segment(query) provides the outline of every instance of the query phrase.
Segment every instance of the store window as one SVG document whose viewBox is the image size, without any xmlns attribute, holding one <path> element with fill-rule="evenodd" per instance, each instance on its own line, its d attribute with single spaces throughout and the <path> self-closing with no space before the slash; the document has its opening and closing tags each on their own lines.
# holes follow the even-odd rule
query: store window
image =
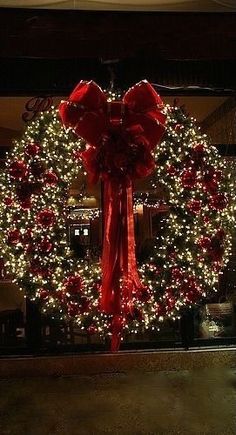
<svg viewBox="0 0 236 435">
<path fill-rule="evenodd" d="M 227 267 L 220 275 L 218 292 L 212 297 L 200 303 L 180 320 L 167 322 L 158 333 L 152 332 L 128 337 L 123 346 L 128 348 L 147 347 L 174 347 L 183 345 L 192 346 L 222 344 L 233 344 L 236 340 L 236 244 L 234 236 L 231 257 Z M 68 222 L 65 223 L 71 248 L 77 258 L 85 258 L 89 261 L 100 261 L 102 249 L 103 219 L 103 187 L 100 182 L 96 186 L 88 184 L 86 177 L 82 176 L 72 183 L 68 200 Z M 196 119 L 203 132 L 210 136 L 211 140 L 236 176 L 236 99 L 231 96 L 220 95 L 221 96 L 173 96 L 163 97 L 164 102 L 171 105 L 176 104 Z M 168 191 L 152 188 L 152 176 L 135 183 L 134 196 L 134 211 L 137 260 L 141 262 L 152 255 L 156 237 L 161 234 L 165 226 L 165 220 L 169 212 L 166 202 Z M 27 334 L 31 337 L 29 330 L 33 314 L 31 305 L 17 289 L 5 272 L 3 260 L 0 258 L 0 346 L 6 348 L 27 348 Z M 56 106 L 64 97 L 0 97 L 0 157 L 3 165 L 6 152 L 10 149 L 13 140 L 19 138 L 27 124 L 37 116 L 40 110 L 46 110 L 52 105 Z M 39 326 L 41 335 L 41 342 L 45 346 L 81 346 L 79 348 L 92 349 L 100 345 L 99 339 L 80 332 L 71 324 L 58 324 L 47 318 L 41 318 Z"/>
</svg>

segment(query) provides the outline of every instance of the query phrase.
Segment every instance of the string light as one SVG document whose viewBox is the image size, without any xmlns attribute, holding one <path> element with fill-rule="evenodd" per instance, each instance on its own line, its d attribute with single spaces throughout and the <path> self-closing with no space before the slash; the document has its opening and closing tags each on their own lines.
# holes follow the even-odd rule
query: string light
<svg viewBox="0 0 236 435">
<path fill-rule="evenodd" d="M 70 220 L 89 220 L 91 221 L 96 219 L 99 218 L 100 214 L 100 209 L 96 208 L 80 208 L 77 206 L 75 206 L 75 208 L 71 210 L 69 216 Z"/>
</svg>

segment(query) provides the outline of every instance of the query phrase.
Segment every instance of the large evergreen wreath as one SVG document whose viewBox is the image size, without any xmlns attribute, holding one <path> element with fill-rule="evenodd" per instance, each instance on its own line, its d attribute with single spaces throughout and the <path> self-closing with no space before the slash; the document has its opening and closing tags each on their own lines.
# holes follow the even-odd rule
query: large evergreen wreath
<svg viewBox="0 0 236 435">
<path fill-rule="evenodd" d="M 85 143 L 63 127 L 56 109 L 43 114 L 28 126 L 21 140 L 16 142 L 6 161 L 6 167 L 1 176 L 0 224 L 1 250 L 7 269 L 19 287 L 30 299 L 39 301 L 43 311 L 59 319 L 73 319 L 83 331 L 104 335 L 111 334 L 111 317 L 99 310 L 100 265 L 76 259 L 68 244 L 66 224 L 68 216 L 68 192 L 72 181 L 84 170 L 79 155 L 85 147 Z M 230 252 L 231 234 L 234 224 L 234 189 L 232 177 L 217 151 L 201 133 L 194 120 L 188 117 L 177 107 L 165 106 L 167 118 L 165 136 L 155 151 L 156 166 L 152 180 L 153 190 L 161 184 L 167 193 L 166 201 L 169 211 L 162 233 L 155 241 L 152 257 L 138 267 L 145 286 L 133 296 L 133 311 L 123 312 L 123 324 L 126 331 L 131 332 L 150 328 L 156 330 L 163 319 L 179 317 L 180 308 L 194 304 L 217 289 L 219 271 L 226 266 Z"/>
</svg>

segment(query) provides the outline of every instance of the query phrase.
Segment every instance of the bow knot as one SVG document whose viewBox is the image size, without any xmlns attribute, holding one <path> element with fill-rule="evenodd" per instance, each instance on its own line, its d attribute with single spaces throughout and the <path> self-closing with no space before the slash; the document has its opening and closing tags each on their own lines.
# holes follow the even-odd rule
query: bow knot
<svg viewBox="0 0 236 435">
<path fill-rule="evenodd" d="M 107 111 L 109 122 L 111 125 L 112 126 L 121 126 L 122 122 L 123 123 L 125 112 L 125 105 L 123 101 L 109 101 L 111 102 L 107 102 Z"/>
</svg>

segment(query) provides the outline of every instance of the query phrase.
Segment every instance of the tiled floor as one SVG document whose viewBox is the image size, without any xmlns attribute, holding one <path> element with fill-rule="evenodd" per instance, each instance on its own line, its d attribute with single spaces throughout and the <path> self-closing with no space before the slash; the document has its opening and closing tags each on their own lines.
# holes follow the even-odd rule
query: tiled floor
<svg viewBox="0 0 236 435">
<path fill-rule="evenodd" d="M 174 371 L 149 373 L 109 374 L 79 377 L 70 377 L 0 380 L 0 435 L 51 435 L 55 434 L 68 435 L 130 434 L 135 435 L 143 434 L 170 435 L 177 434 L 190 435 L 194 434 L 221 435 L 236 434 L 236 371 L 228 369 L 204 369 L 197 371 Z"/>
</svg>

